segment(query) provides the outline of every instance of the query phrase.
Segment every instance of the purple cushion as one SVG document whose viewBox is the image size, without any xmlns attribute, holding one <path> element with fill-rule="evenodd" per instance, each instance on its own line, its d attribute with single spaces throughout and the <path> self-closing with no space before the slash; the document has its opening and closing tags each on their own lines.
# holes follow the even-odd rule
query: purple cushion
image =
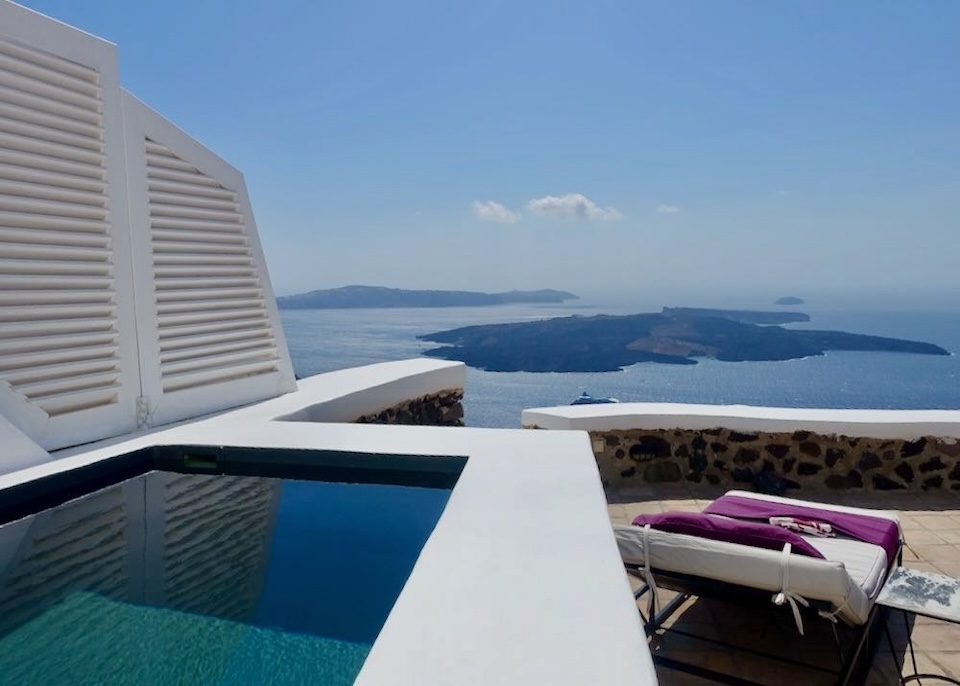
<svg viewBox="0 0 960 686">
<path fill-rule="evenodd" d="M 638 516 L 633 521 L 633 525 L 642 526 L 648 524 L 654 529 L 667 532 L 685 534 L 712 540 L 734 543 L 771 550 L 782 550 L 785 543 L 791 543 L 793 553 L 824 559 L 823 555 L 807 541 L 796 533 L 781 527 L 763 523 L 731 519 L 726 517 L 700 513 L 668 512 L 660 514 Z"/>
<path fill-rule="evenodd" d="M 854 539 L 880 546 L 885 550 L 889 564 L 892 564 L 900 548 L 900 534 L 897 522 L 885 517 L 859 513 L 840 512 L 824 507 L 817 507 L 815 503 L 807 504 L 795 501 L 781 502 L 727 494 L 717 499 L 704 510 L 705 513 L 720 515 L 746 520 L 757 520 L 768 521 L 771 516 L 790 516 L 806 518 L 830 524 L 835 530 Z"/>
</svg>

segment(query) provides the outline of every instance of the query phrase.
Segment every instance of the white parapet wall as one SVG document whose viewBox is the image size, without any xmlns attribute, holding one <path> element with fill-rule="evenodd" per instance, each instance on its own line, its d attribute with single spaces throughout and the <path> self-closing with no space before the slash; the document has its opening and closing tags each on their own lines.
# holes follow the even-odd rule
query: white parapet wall
<svg viewBox="0 0 960 686">
<path fill-rule="evenodd" d="M 738 431 L 775 433 L 805 431 L 826 435 L 914 440 L 926 436 L 960 438 L 960 410 L 894 410 L 783 408 L 736 405 L 716 405 L 661 403 L 610 403 L 593 405 L 565 406 L 527 409 L 522 412 L 521 424 L 526 428 L 559 429 L 597 431 L 639 429 L 678 429 L 699 431 L 720 428 Z"/>
<path fill-rule="evenodd" d="M 627 403 L 527 409 L 521 414 L 524 428 L 588 431 L 605 487 L 615 489 L 662 482 L 686 482 L 777 490 L 789 488 L 960 490 L 960 410 L 898 410 L 810 409 L 651 403 Z"/>
<path fill-rule="evenodd" d="M 465 383 L 465 365 L 461 363 L 420 358 L 376 364 L 330 372 L 298 381 L 298 392 L 273 399 L 248 410 L 253 413 L 269 412 L 276 420 L 296 422 L 352 422 L 363 416 L 377 413 L 409 400 L 438 394 L 447 391 L 462 391 Z"/>
</svg>

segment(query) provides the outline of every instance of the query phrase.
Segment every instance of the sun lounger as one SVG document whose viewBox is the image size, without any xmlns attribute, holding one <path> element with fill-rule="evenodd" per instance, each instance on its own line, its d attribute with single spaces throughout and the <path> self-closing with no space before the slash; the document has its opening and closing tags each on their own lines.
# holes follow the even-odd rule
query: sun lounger
<svg viewBox="0 0 960 686">
<path fill-rule="evenodd" d="M 719 596 L 728 599 L 740 596 L 759 596 L 790 608 L 800 634 L 804 632 L 804 618 L 817 617 L 853 628 L 852 646 L 843 653 L 838 683 L 848 683 L 869 636 L 877 610 L 875 600 L 900 556 L 902 534 L 895 513 L 821 504 L 732 490 L 699 513 L 680 513 L 637 517 L 632 526 L 615 526 L 615 535 L 627 570 L 644 581 L 636 596 L 650 595 L 647 631 L 652 635 L 688 596 Z M 658 587 L 681 592 L 672 602 L 663 608 L 657 608 Z M 780 524 L 770 524 L 771 517 Z"/>
</svg>

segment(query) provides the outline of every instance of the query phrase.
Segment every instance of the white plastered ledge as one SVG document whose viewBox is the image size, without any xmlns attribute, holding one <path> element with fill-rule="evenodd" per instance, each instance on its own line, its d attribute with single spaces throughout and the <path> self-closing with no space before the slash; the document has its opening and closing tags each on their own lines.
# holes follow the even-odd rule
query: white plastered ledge
<svg viewBox="0 0 960 686">
<path fill-rule="evenodd" d="M 299 392 L 315 400 L 304 407 L 296 395 L 279 397 L 264 405 L 269 411 L 276 412 L 275 418 L 288 421 L 325 422 L 345 422 L 395 406 L 405 401 L 450 390 L 463 390 L 465 382 L 465 364 L 458 362 L 449 362 L 422 358 L 376 364 L 327 373 L 298 381 Z"/>
<path fill-rule="evenodd" d="M 302 408 L 337 407 L 338 395 L 363 397 L 363 383 L 374 389 L 395 384 L 418 394 L 446 388 L 463 376 L 462 365 L 422 360 L 349 370 L 301 381 L 297 393 L 193 422 L 68 451 L 58 460 L 0 478 L 0 490 L 20 482 L 154 445 L 201 445 L 348 451 L 363 454 L 386 454 L 468 458 L 444 511 L 419 558 L 356 682 L 359 686 L 400 685 L 549 684 L 557 686 L 592 684 L 643 686 L 657 683 L 653 664 L 611 528 L 596 464 L 585 433 L 330 423 L 276 420 Z M 425 376 L 417 383 L 416 367 Z"/>
<path fill-rule="evenodd" d="M 740 431 L 789 432 L 804 430 L 826 435 L 843 435 L 855 437 L 912 440 L 925 436 L 960 438 L 960 410 L 884 410 L 780 408 L 734 405 L 714 405 L 655 403 L 618 403 L 613 404 L 570 406 L 528 409 L 523 411 L 521 424 L 528 428 L 598 431 L 641 429 L 649 430 L 664 429 L 702 430 L 724 428 Z"/>
</svg>

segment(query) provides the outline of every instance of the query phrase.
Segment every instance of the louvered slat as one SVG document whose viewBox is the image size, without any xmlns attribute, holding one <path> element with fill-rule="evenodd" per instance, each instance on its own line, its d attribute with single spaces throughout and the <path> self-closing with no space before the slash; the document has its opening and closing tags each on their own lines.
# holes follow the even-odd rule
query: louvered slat
<svg viewBox="0 0 960 686">
<path fill-rule="evenodd" d="M 70 203 L 76 206 L 95 207 L 100 208 L 104 207 L 105 199 L 101 188 L 95 191 L 78 190 L 54 186 L 47 184 L 40 184 L 22 180 L 10 180 L 0 177 L 0 194 L 23 198 L 32 198 Z"/>
<path fill-rule="evenodd" d="M 111 275 L 110 265 L 105 265 L 97 263 L 72 263 L 68 261 L 45 260 L 16 260 L 0 258 L 0 273 L 7 276 L 16 275 L 21 275 L 25 277 L 35 276 L 39 274 L 54 276 L 73 276 L 78 278 L 95 277 L 102 277 Z M 74 281 L 79 285 L 80 281 Z"/>
<path fill-rule="evenodd" d="M 188 350 L 198 347 L 203 347 L 209 345 L 220 345 L 229 344 L 235 341 L 244 340 L 250 336 L 249 332 L 243 329 L 231 331 L 214 331 L 177 337 L 167 337 L 166 342 L 166 351 L 175 352 L 182 348 Z"/>
<path fill-rule="evenodd" d="M 157 313 L 161 328 L 165 327 L 185 329 L 195 325 L 202 325 L 209 322 L 224 321 L 228 322 L 233 321 L 238 323 L 247 322 L 246 326 L 262 321 L 266 321 L 265 315 L 258 303 L 254 303 L 252 307 L 223 308 L 209 309 L 204 312 L 197 312 L 195 307 L 191 313 Z"/>
<path fill-rule="evenodd" d="M 110 237 L 102 234 L 79 233 L 75 231 L 49 230 L 40 231 L 7 227 L 0 227 L 0 241 L 22 244 L 44 244 L 54 246 L 65 246 L 88 247 L 107 249 L 110 245 Z"/>
<path fill-rule="evenodd" d="M 53 417 L 118 402 L 119 362 L 116 299 L 104 145 L 101 88 L 97 71 L 23 45 L 0 40 L 0 221 L 0 378 Z"/>
<path fill-rule="evenodd" d="M 40 168 L 32 169 L 19 162 L 14 163 L 11 155 L 0 149 L 0 178 L 18 182 L 34 184 L 43 188 L 57 187 L 73 190 L 86 191 L 102 198 L 106 190 L 106 184 L 101 173 L 98 177 L 93 178 L 75 174 L 63 169 L 58 170 L 56 165 L 51 169 Z M 5 160 L 4 153 L 9 159 Z"/>
<path fill-rule="evenodd" d="M 5 336 L 0 339 L 0 351 L 5 355 L 11 355 L 33 352 L 52 350 L 56 351 L 62 356 L 66 355 L 65 359 L 74 359 L 78 353 L 71 352 L 72 348 L 66 346 L 74 346 L 79 349 L 89 346 L 109 346 L 115 343 L 115 335 L 110 330 L 87 330 L 75 330 L 59 334 L 36 336 Z M 18 373 L 28 372 L 30 369 L 19 369 Z M 93 359 L 88 356 L 81 354 L 80 358 Z"/>
<path fill-rule="evenodd" d="M 239 295 L 231 297 L 222 297 L 212 300 L 205 298 L 187 296 L 186 298 L 158 302 L 158 315 L 173 315 L 206 312 L 224 312 L 232 315 L 240 311 L 249 312 L 249 304 L 257 301 L 252 299 L 241 290 Z"/>
<path fill-rule="evenodd" d="M 232 200 L 226 200 L 214 198 L 194 196 L 175 193 L 168 193 L 158 190 L 154 192 L 155 206 L 160 207 L 168 205 L 205 209 L 222 210 L 230 212 L 234 212 L 235 206 Z"/>
<path fill-rule="evenodd" d="M 76 378 L 84 378 L 83 363 L 94 361 L 98 362 L 109 361 L 115 353 L 117 346 L 110 337 L 90 337 L 86 340 L 95 340 L 95 343 L 74 344 L 69 348 L 61 348 L 50 350 L 36 350 L 25 352 L 14 352 L 5 355 L 0 371 L 22 379 L 28 379 L 23 383 L 28 383 L 50 365 L 76 362 L 78 366 Z M 73 381 L 63 381 L 65 385 Z"/>
<path fill-rule="evenodd" d="M 77 288 L 66 293 L 45 291 L 6 291 L 0 290 L 0 308 L 5 305 L 16 306 L 33 306 L 54 305 L 59 303 L 66 304 L 95 304 L 99 305 L 110 304 L 111 300 L 110 294 L 98 289 L 87 289 Z"/>
<path fill-rule="evenodd" d="M 108 332 L 113 335 L 113 329 L 111 324 L 98 317 L 86 318 L 79 318 L 72 319 L 65 319 L 54 322 L 5 322 L 0 329 L 0 342 L 10 340 L 22 341 L 24 345 L 35 345 L 39 347 L 52 339 L 63 336 L 62 342 L 56 345 L 63 345 L 79 334 L 98 333 Z"/>
<path fill-rule="evenodd" d="M 188 350 L 198 347 L 197 354 L 202 354 L 199 348 L 203 347 L 208 344 L 201 341 L 209 337 L 215 340 L 224 342 L 249 339 L 259 341 L 262 346 L 268 346 L 272 335 L 261 331 L 254 332 L 250 330 L 263 321 L 259 318 L 243 317 L 231 317 L 228 312 L 221 312 L 218 317 L 205 321 L 194 319 L 189 323 L 169 327 L 169 332 L 162 340 L 163 345 L 161 355 L 162 359 L 167 352 L 179 350 Z M 212 329 L 219 324 L 227 328 L 218 330 Z M 197 321 L 202 322 L 198 327 Z M 203 330 L 198 333 L 198 328 Z"/>
<path fill-rule="evenodd" d="M 214 288 L 196 288 L 188 287 L 175 291 L 164 291 L 157 294 L 157 303 L 161 304 L 166 302 L 195 300 L 204 301 L 211 298 L 229 299 L 240 298 L 261 298 L 262 292 L 253 285 L 245 287 L 232 285 Z"/>
</svg>

